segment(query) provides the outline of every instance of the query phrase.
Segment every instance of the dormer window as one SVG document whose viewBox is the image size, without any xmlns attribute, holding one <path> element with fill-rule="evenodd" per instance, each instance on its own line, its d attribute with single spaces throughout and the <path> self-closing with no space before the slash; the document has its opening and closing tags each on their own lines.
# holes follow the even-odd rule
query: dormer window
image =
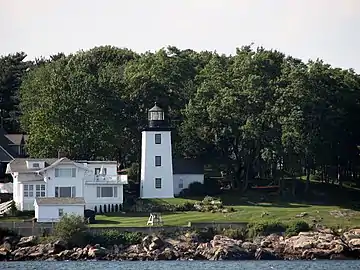
<svg viewBox="0 0 360 270">
<path fill-rule="evenodd" d="M 40 166 L 40 164 L 38 163 L 33 163 L 33 168 L 39 168 Z"/>
</svg>

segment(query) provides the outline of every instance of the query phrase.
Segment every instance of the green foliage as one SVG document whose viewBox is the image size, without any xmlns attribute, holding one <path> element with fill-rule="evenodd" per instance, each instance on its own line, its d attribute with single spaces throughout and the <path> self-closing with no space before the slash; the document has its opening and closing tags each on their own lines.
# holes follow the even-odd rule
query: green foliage
<svg viewBox="0 0 360 270">
<path fill-rule="evenodd" d="M 60 221 L 55 224 L 54 230 L 52 235 L 56 238 L 60 239 L 67 242 L 70 246 L 80 246 L 86 244 L 86 226 L 84 222 L 83 217 L 75 215 L 64 215 L 61 219 Z"/>
<path fill-rule="evenodd" d="M 6 237 L 11 237 L 9 236 L 13 237 L 15 236 L 15 237 L 19 236 L 16 232 L 8 228 L 0 228 L 0 238 L 1 240 L 5 238 Z"/>
<path fill-rule="evenodd" d="M 217 230 L 215 228 L 209 227 L 210 228 L 196 229 L 194 232 L 198 237 L 200 241 L 204 242 L 208 242 L 213 239 L 216 234 L 217 234 Z"/>
<path fill-rule="evenodd" d="M 205 192 L 204 185 L 202 183 L 198 182 L 194 182 L 190 184 L 188 188 L 188 196 L 202 196 L 204 195 L 206 191 Z"/>
<path fill-rule="evenodd" d="M 250 238 L 255 237 L 261 235 L 268 235 L 274 233 L 281 233 L 286 231 L 287 227 L 286 225 L 280 222 L 276 221 L 265 221 L 267 222 L 253 223 L 248 224 L 248 235 Z"/>
<path fill-rule="evenodd" d="M 120 245 L 130 245 L 137 244 L 141 243 L 141 241 L 143 237 L 142 233 L 136 232 L 121 232 L 117 230 L 113 229 L 109 229 L 107 230 L 103 230 L 96 234 L 90 234 L 88 235 L 89 239 L 88 238 L 88 243 L 95 244 L 99 244 L 103 246 Z"/>
<path fill-rule="evenodd" d="M 20 210 L 16 211 L 16 216 L 18 217 L 22 217 L 33 218 L 35 215 L 35 211 L 31 210 L 27 210 L 19 211 Z"/>
<path fill-rule="evenodd" d="M 219 194 L 221 190 L 220 191 L 220 186 L 218 181 L 214 179 L 205 178 L 204 181 L 203 189 L 205 190 L 205 195 L 214 196 L 215 196 Z"/>
<path fill-rule="evenodd" d="M 304 221 L 285 222 L 284 223 L 277 221 L 265 221 L 267 222 L 251 223 L 249 224 L 247 229 L 248 231 L 248 236 L 251 238 L 261 235 L 268 235 L 274 233 L 284 233 L 288 236 L 291 236 L 296 235 L 300 232 L 306 232 L 310 230 L 311 229 L 308 223 Z"/>
<path fill-rule="evenodd" d="M 294 179 L 305 174 L 309 176 L 315 172 L 317 180 L 337 179 L 341 185 L 344 181 L 358 182 L 356 168 L 360 165 L 359 150 L 360 127 L 356 124 L 360 119 L 360 76 L 353 71 L 332 67 L 320 60 L 305 62 L 275 50 L 245 46 L 237 49 L 235 55 L 227 56 L 212 52 L 198 52 L 170 47 L 139 55 L 129 50 L 105 46 L 68 55 L 58 54 L 46 59 L 38 59 L 33 63 L 24 61 L 26 55 L 22 53 L 0 57 L 0 94 L 3 99 L 1 106 L 7 130 L 18 130 L 17 117 L 21 115 L 22 130 L 30 134 L 27 149 L 31 156 L 42 157 L 56 156 L 58 150 L 63 150 L 70 158 L 83 159 L 117 159 L 123 168 L 131 167 L 130 176 L 138 181 L 136 164 L 140 156 L 141 129 L 147 125 L 146 112 L 156 100 L 163 108 L 173 128 L 172 137 L 175 157 L 187 157 L 199 159 L 226 172 L 226 185 L 245 191 L 255 176 L 277 180 L 285 190 L 283 176 L 288 176 Z M 212 187 L 218 183 L 205 181 L 203 188 L 197 187 L 185 190 L 183 194 L 217 195 L 218 187 Z M 306 191 L 311 181 L 312 176 L 307 178 Z"/>
<path fill-rule="evenodd" d="M 233 239 L 240 240 L 245 240 L 247 237 L 247 230 L 246 228 L 242 229 L 237 229 L 230 228 L 226 229 L 223 229 L 221 233 L 223 235 Z"/>
<path fill-rule="evenodd" d="M 299 232 L 306 232 L 311 230 L 311 229 L 308 223 L 304 221 L 298 221 L 288 224 L 288 225 L 285 232 L 287 236 L 291 236 L 299 234 Z"/>
<path fill-rule="evenodd" d="M 139 182 L 140 168 L 139 163 L 132 163 L 130 167 L 127 171 L 128 178 L 130 181 L 130 178 L 133 182 L 137 183 Z"/>
</svg>

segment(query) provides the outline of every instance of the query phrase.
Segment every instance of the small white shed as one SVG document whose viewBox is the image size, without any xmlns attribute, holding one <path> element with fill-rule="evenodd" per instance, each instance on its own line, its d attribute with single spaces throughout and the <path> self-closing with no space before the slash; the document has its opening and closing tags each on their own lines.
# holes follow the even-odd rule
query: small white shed
<svg viewBox="0 0 360 270">
<path fill-rule="evenodd" d="M 37 220 L 37 222 L 56 222 L 60 220 L 63 215 L 68 214 L 78 215 L 84 217 L 85 201 L 83 197 L 70 198 L 68 197 L 45 197 L 43 198 L 36 198 L 34 202 L 35 213 L 35 217 Z"/>
<path fill-rule="evenodd" d="M 198 160 L 186 159 L 173 159 L 173 181 L 174 195 L 179 195 L 182 190 L 188 188 L 190 184 L 197 182 L 204 184 L 204 164 Z"/>
</svg>

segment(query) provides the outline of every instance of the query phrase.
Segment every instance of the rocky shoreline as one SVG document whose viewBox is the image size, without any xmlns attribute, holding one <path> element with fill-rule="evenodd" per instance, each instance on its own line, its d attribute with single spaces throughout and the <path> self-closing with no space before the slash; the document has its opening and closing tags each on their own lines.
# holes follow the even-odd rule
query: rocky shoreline
<svg viewBox="0 0 360 270">
<path fill-rule="evenodd" d="M 285 237 L 274 234 L 264 237 L 257 237 L 252 242 L 232 239 L 221 235 L 215 235 L 211 241 L 201 243 L 195 233 L 188 233 L 176 238 L 163 238 L 153 235 L 146 236 L 140 244 L 127 246 L 115 245 L 106 248 L 99 245 L 89 245 L 83 248 L 68 248 L 66 243 L 60 240 L 45 244 L 37 244 L 38 240 L 36 236 L 24 237 L 17 241 L 8 237 L 4 239 L 0 252 L 0 261 L 9 261 L 48 260 L 114 260 L 119 261 L 128 260 L 132 261 L 143 260 L 298 260 L 327 259 L 360 259 L 360 229 L 354 229 L 341 234 L 335 233 L 329 230 L 325 230 L 314 232 L 302 232 L 295 236 Z"/>
</svg>

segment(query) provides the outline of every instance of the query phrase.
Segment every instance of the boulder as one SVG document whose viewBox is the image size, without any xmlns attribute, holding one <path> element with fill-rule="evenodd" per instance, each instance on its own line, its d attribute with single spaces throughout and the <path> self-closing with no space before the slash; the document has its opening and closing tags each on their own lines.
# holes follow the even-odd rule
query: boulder
<svg viewBox="0 0 360 270">
<path fill-rule="evenodd" d="M 33 246 L 37 244 L 38 238 L 37 236 L 31 235 L 33 236 L 26 237 L 22 237 L 18 243 L 17 246 L 20 247 L 24 247 Z"/>
<path fill-rule="evenodd" d="M 271 250 L 262 248 L 258 248 L 255 253 L 255 259 L 258 260 L 277 260 L 281 259 L 281 257 L 273 252 Z"/>
</svg>

